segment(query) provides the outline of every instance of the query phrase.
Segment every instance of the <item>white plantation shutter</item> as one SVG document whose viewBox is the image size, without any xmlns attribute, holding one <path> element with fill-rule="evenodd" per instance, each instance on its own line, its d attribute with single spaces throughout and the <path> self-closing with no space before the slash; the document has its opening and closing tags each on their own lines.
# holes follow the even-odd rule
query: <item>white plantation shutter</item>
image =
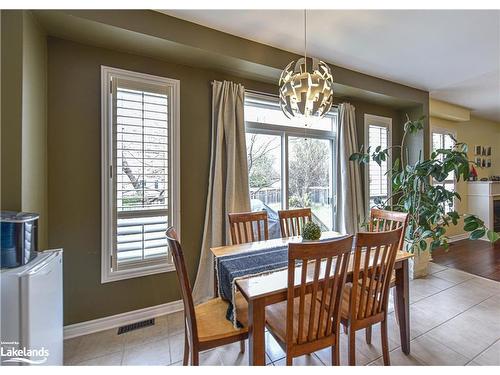
<svg viewBox="0 0 500 375">
<path fill-rule="evenodd" d="M 165 236 L 166 228 L 176 222 L 173 206 L 177 203 L 172 199 L 173 181 L 176 168 L 173 168 L 176 157 L 173 151 L 175 143 L 174 127 L 178 125 L 173 112 L 178 103 L 175 97 L 178 93 L 177 81 L 110 68 L 106 68 L 108 72 L 109 84 L 109 122 L 106 136 L 109 174 L 105 192 L 107 212 L 107 222 L 103 224 L 103 236 L 106 236 L 106 245 L 109 249 L 109 258 L 108 271 L 112 274 L 130 274 L 139 269 L 144 268 L 136 274 L 142 276 L 146 269 L 159 271 L 172 264 Z"/>
<path fill-rule="evenodd" d="M 115 152 L 116 212 L 116 267 L 119 268 L 123 262 L 136 261 L 161 256 L 167 256 L 167 242 L 164 234 L 168 226 L 168 96 L 166 88 L 147 85 L 116 78 L 114 89 L 116 142 Z"/>
<path fill-rule="evenodd" d="M 439 149 L 451 149 L 454 147 L 454 143 L 453 139 L 451 135 L 445 131 L 434 130 L 432 134 L 432 151 L 435 151 Z M 453 192 L 455 191 L 455 186 L 454 173 L 450 172 L 447 177 L 443 182 L 438 182 L 433 179 L 433 184 L 443 186 L 447 190 Z M 454 203 L 453 205 L 445 207 L 445 212 L 451 212 L 454 208 Z M 444 156 L 440 155 L 440 159 L 442 160 Z"/>
<path fill-rule="evenodd" d="M 371 159 L 369 163 L 365 168 L 366 184 L 366 193 L 368 210 L 375 205 L 375 199 L 379 197 L 383 201 L 387 200 L 390 195 L 390 177 L 387 173 L 391 162 L 389 157 L 386 161 L 382 161 L 380 166 Z M 365 143 L 370 149 L 370 154 L 376 150 L 380 145 L 381 150 L 387 149 L 391 143 L 391 124 L 392 120 L 389 118 L 365 114 Z"/>
<path fill-rule="evenodd" d="M 388 196 L 388 179 L 386 174 L 387 172 L 387 161 L 383 161 L 380 166 L 375 161 L 370 161 L 369 166 L 369 180 L 370 202 L 376 198 L 374 197 L 379 197 L 386 200 Z M 388 133 L 388 129 L 385 127 L 373 125 L 369 125 L 369 146 L 373 152 L 379 145 L 383 149 L 387 148 Z"/>
</svg>

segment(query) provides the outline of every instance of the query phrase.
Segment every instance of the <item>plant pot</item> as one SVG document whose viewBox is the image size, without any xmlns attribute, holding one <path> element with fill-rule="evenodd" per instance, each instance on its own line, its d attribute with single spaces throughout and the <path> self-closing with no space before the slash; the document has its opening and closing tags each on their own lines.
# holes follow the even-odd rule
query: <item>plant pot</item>
<svg viewBox="0 0 500 375">
<path fill-rule="evenodd" d="M 306 239 L 302 238 L 302 242 L 316 242 L 320 240 L 320 238 L 318 239 Z"/>
<path fill-rule="evenodd" d="M 432 259 L 431 255 L 429 251 L 421 251 L 417 253 L 416 252 L 414 257 L 410 259 L 409 264 L 409 274 L 412 279 L 423 278 L 428 275 L 429 264 Z"/>
</svg>

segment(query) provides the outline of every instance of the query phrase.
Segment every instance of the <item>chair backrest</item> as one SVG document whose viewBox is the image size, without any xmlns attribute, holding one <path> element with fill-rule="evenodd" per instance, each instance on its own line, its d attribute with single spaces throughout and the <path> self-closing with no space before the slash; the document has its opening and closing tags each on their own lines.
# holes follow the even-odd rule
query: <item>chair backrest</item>
<svg viewBox="0 0 500 375">
<path fill-rule="evenodd" d="M 286 237 L 297 236 L 301 235 L 305 223 L 312 220 L 312 214 L 310 208 L 303 208 L 299 209 L 283 210 L 278 211 L 279 218 L 282 237 Z"/>
<path fill-rule="evenodd" d="M 304 243 L 289 243 L 287 311 L 286 335 L 287 347 L 307 347 L 313 351 L 326 346 L 325 343 L 333 344 L 340 325 L 340 310 L 352 246 L 353 236 L 340 239 L 327 241 Z M 300 287 L 296 288 L 296 279 L 300 279 Z M 298 305 L 293 304 L 298 298 Z M 293 311 L 297 307 L 299 311 Z"/>
<path fill-rule="evenodd" d="M 399 249 L 401 250 L 404 242 L 404 238 L 408 222 L 408 214 L 406 213 L 393 211 L 383 210 L 372 207 L 370 215 L 369 231 L 372 232 L 388 231 L 400 228 L 403 228 L 399 245 Z"/>
<path fill-rule="evenodd" d="M 377 320 L 387 312 L 388 297 L 391 277 L 396 257 L 401 236 L 402 228 L 390 231 L 382 232 L 362 232 L 357 234 L 355 242 L 355 248 L 354 255 L 351 298 L 350 303 L 350 319 L 355 326 L 357 321 L 362 321 Z"/>
<path fill-rule="evenodd" d="M 172 253 L 180 287 L 181 295 L 183 301 L 185 318 L 187 323 L 188 334 L 191 342 L 197 341 L 198 335 L 194 305 L 192 297 L 192 292 L 181 246 L 178 240 L 177 233 L 173 227 L 169 227 L 166 232 L 166 235 L 169 248 Z"/>
<path fill-rule="evenodd" d="M 266 211 L 259 211 L 255 212 L 233 213 L 228 214 L 231 236 L 231 240 L 233 245 L 251 242 L 267 240 L 269 239 L 268 224 L 268 216 Z"/>
</svg>

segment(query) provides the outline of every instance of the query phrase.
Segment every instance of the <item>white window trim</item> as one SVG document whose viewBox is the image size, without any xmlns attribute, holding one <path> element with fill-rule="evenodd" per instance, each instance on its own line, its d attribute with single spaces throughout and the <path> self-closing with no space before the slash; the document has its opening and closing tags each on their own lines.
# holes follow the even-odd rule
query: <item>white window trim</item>
<svg viewBox="0 0 500 375">
<path fill-rule="evenodd" d="M 114 241 L 112 228 L 114 217 L 113 186 L 114 182 L 111 171 L 113 164 L 113 134 L 112 115 L 111 78 L 114 76 L 146 83 L 160 84 L 165 86 L 170 90 L 169 101 L 169 136 L 172 141 L 169 145 L 169 187 L 170 191 L 169 204 L 171 208 L 172 216 L 169 220 L 169 224 L 175 227 L 180 238 L 180 113 L 180 80 L 171 79 L 104 66 L 101 66 L 101 283 L 105 283 L 171 271 L 175 270 L 173 263 L 164 258 L 160 261 L 141 262 L 139 266 L 113 271 L 111 258 L 113 254 Z"/>
<path fill-rule="evenodd" d="M 388 129 L 388 147 L 392 147 L 392 118 L 374 115 L 364 113 L 364 140 L 365 150 L 369 144 L 369 125 L 375 125 L 385 127 Z M 369 179 L 369 164 L 364 166 L 365 189 L 365 203 L 367 215 L 370 211 L 370 202 Z M 388 198 L 392 195 L 391 173 L 389 172 L 387 177 L 388 181 Z M 389 171 L 392 167 L 392 150 L 390 150 L 387 161 L 388 169 Z M 370 162 L 374 162 L 371 159 Z"/>
</svg>

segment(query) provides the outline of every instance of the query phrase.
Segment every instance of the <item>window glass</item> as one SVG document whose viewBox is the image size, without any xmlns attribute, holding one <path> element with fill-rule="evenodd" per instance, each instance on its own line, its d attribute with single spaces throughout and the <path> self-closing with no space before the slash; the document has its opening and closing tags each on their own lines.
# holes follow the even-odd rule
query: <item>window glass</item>
<svg viewBox="0 0 500 375">
<path fill-rule="evenodd" d="M 337 114 L 335 109 L 312 127 L 305 128 L 299 121 L 289 120 L 281 111 L 274 97 L 264 98 L 260 96 L 246 95 L 245 103 L 246 141 L 250 192 L 253 211 L 267 210 L 269 220 L 269 233 L 271 238 L 280 237 L 278 210 L 292 208 L 311 207 L 314 221 L 318 223 L 325 232 L 334 228 L 334 188 L 332 181 L 334 164 L 333 160 L 337 122 Z M 308 137 L 308 133 L 315 133 Z"/>
<path fill-rule="evenodd" d="M 390 181 L 387 173 L 388 169 L 388 161 L 382 161 L 380 166 L 371 159 L 368 165 L 369 195 L 369 208 L 374 207 L 377 198 L 384 202 L 388 199 Z M 388 139 L 388 129 L 386 126 L 368 125 L 368 145 L 372 153 L 379 146 L 383 149 L 389 148 Z"/>
<path fill-rule="evenodd" d="M 296 127 L 303 129 L 304 127 L 304 122 L 300 119 L 290 119 L 286 117 L 280 108 L 278 103 L 275 101 L 263 99 L 256 97 L 248 96 L 245 100 L 245 121 L 250 122 Z M 331 111 L 330 113 L 310 126 L 310 128 L 315 129 L 329 131 L 333 131 L 336 124 L 337 111 Z"/>
</svg>

